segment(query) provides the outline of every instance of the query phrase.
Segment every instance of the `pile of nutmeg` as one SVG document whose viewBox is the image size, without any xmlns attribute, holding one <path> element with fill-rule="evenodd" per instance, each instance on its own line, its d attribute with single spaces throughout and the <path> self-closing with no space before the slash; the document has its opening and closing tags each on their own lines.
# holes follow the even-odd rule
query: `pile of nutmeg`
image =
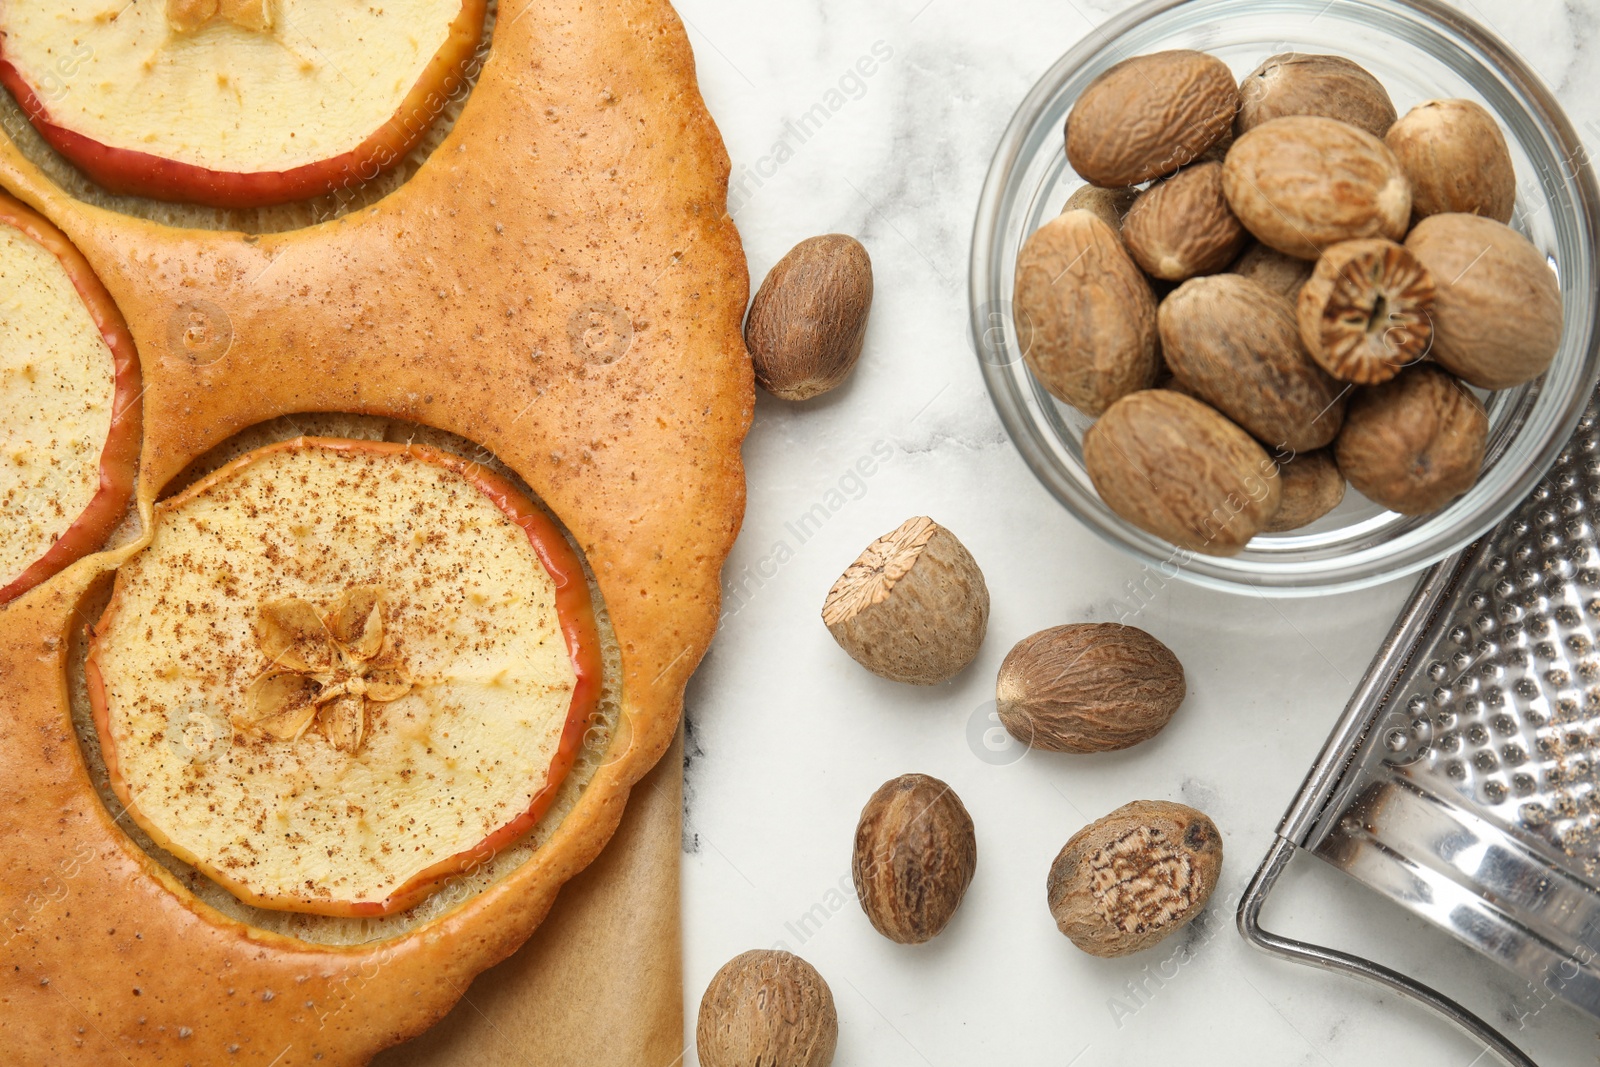
<svg viewBox="0 0 1600 1067">
<path fill-rule="evenodd" d="M 1544 254 L 1511 226 L 1517 188 L 1508 145 L 1493 115 L 1469 100 L 1429 100 L 1399 118 L 1385 88 L 1361 66 L 1338 56 L 1290 54 L 1271 58 L 1237 84 L 1223 61 L 1197 51 L 1170 51 L 1127 59 L 1100 75 L 1078 99 L 1065 125 L 1067 161 L 1089 183 L 1026 242 L 1017 260 L 1015 325 L 1029 370 L 1052 396 L 1098 420 L 1083 438 L 1084 465 L 1105 504 L 1127 522 L 1190 551 L 1231 556 L 1258 534 L 1306 527 L 1340 504 L 1347 481 L 1374 503 L 1408 516 L 1436 511 L 1472 488 L 1484 463 L 1489 423 L 1476 390 L 1514 387 L 1544 373 L 1562 341 L 1563 311 L 1559 283 Z"/>
</svg>

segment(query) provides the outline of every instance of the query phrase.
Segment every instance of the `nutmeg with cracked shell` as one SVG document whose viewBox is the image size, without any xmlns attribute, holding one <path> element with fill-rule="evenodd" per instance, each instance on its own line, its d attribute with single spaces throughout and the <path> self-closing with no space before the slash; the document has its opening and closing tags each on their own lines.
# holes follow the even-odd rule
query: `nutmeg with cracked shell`
<svg viewBox="0 0 1600 1067">
<path fill-rule="evenodd" d="M 859 663 L 877 675 L 909 684 L 932 685 L 947 681 L 967 666 L 977 654 L 986 633 L 990 602 L 982 572 L 969 552 L 951 532 L 926 517 L 914 517 L 871 544 L 830 589 L 822 611 L 823 620 L 839 645 Z"/>
<path fill-rule="evenodd" d="M 1233 212 L 1258 240 L 1287 254 L 1315 260 L 1327 246 L 1347 240 L 1380 236 L 1399 241 L 1411 221 L 1411 187 L 1395 154 L 1378 137 L 1345 122 L 1318 116 L 1291 116 L 1272 120 L 1252 129 L 1235 141 L 1224 164 L 1224 189 Z"/>
<path fill-rule="evenodd" d="M 1100 74 L 1082 91 L 1065 124 L 1067 158 L 1076 172 L 1092 184 L 1109 187 L 1134 186 L 1171 173 L 1197 159 L 1231 133 L 1240 95 L 1228 65 L 1210 54 L 1189 50 L 1173 50 L 1125 59 Z"/>
<path fill-rule="evenodd" d="M 1213 822 L 1200 811 L 1180 804 L 1157 801 L 1134 801 L 1087 826 L 1071 837 L 1052 864 L 1047 883 L 1048 904 L 1059 929 L 1082 951 L 1101 958 L 1121 957 L 1150 947 L 1184 927 L 1204 909 L 1217 885 L 1223 857 L 1222 837 Z"/>
<path fill-rule="evenodd" d="M 1015 324 L 1026 364 L 1051 395 L 1089 415 L 1096 417 L 1120 397 L 1154 384 L 1159 367 L 1156 331 L 1156 300 L 1147 280 L 1127 252 L 1117 231 L 1089 210 L 1072 210 L 1048 222 L 1028 238 L 1018 257 L 1014 302 Z"/>
<path fill-rule="evenodd" d="M 802 241 L 772 268 L 754 297 L 745 325 L 745 339 L 759 385 L 782 400 L 808 400 L 841 385 L 858 362 L 863 346 L 873 295 L 873 277 L 870 256 L 854 237 L 832 233 Z"/>
<path fill-rule="evenodd" d="M 1243 79 L 1240 85 L 1241 104 L 1234 130 L 1241 135 L 1266 122 L 1278 118 L 1301 115 L 1319 116 L 1346 122 L 1382 139 L 1396 121 L 1397 111 L 1386 89 L 1371 73 L 1344 56 L 1290 53 L 1272 56 Z"/>
<path fill-rule="evenodd" d="M 1029 636 L 1013 647 L 1000 668 L 996 686 L 997 714 L 1011 736 L 1031 747 L 1059 752 L 1088 753 L 1121 750 L 1149 740 L 1165 728 L 1183 701 L 1186 690 L 1183 666 L 1166 645 L 1139 628 L 1113 623 L 1089 623 L 1058 626 Z"/>
<path fill-rule="evenodd" d="M 1330 444 L 1342 423 L 1346 390 L 1306 350 L 1293 304 L 1285 297 L 1238 275 L 1224 274 L 1188 280 L 1161 303 L 1158 318 L 1164 361 L 1185 390 L 1210 404 L 1271 448 L 1305 452 Z"/>
<path fill-rule="evenodd" d="M 1124 218 L 1121 234 L 1128 251 L 1144 272 L 1164 281 L 1177 281 L 1225 270 L 1248 241 L 1248 234 L 1229 208 L 1222 186 L 1222 165 L 1216 161 L 1192 165 L 1150 187 L 1140 195 Z"/>
<path fill-rule="evenodd" d="M 837 1012 L 830 988 L 817 971 L 803 959 L 780 950 L 752 950 L 735 957 L 719 970 L 702 996 L 695 1033 L 701 1067 L 749 1067 L 752 1063 L 776 1067 L 827 1067 L 833 1062 L 838 1036 Z"/>
<path fill-rule="evenodd" d="M 851 872 L 861 906 L 874 928 L 885 937 L 900 944 L 921 944 L 940 934 L 954 916 L 974 875 L 977 856 L 973 821 L 956 793 L 945 782 L 924 774 L 906 774 L 889 781 L 875 791 L 861 813 L 856 832 Z"/>
<path fill-rule="evenodd" d="M 1280 505 L 1281 489 L 1275 463 L 1254 439 L 1211 407 L 1186 395 L 1166 390 L 1146 390 L 1121 400 L 1086 432 L 1083 443 L 1084 464 L 1095 487 L 1107 507 L 1134 526 L 1183 548 L 1211 555 L 1234 556 L 1268 523 Z"/>
<path fill-rule="evenodd" d="M 1516 179 L 1509 148 L 1498 122 L 1483 106 L 1466 99 L 1425 101 L 1407 113 L 1388 131 L 1385 141 L 1400 161 L 1412 185 L 1414 219 L 1449 213 L 1475 214 L 1509 224 L 1515 211 Z"/>
<path fill-rule="evenodd" d="M 1431 364 L 1420 364 L 1404 371 L 1396 379 L 1360 392 L 1350 406 L 1348 419 L 1335 448 L 1339 466 L 1352 485 L 1371 500 L 1391 510 L 1408 515 L 1425 514 L 1440 509 L 1469 490 L 1479 477 L 1486 452 L 1488 418 L 1480 401 L 1460 382 Z"/>
<path fill-rule="evenodd" d="M 1543 374 L 1559 350 L 1563 334 L 1564 312 L 1559 282 L 1543 253 L 1521 234 L 1505 224 L 1478 215 L 1438 214 L 1422 220 L 1406 238 L 1405 246 L 1432 275 L 1437 287 L 1433 316 L 1434 340 L 1430 355 L 1442 367 L 1475 386 L 1493 391 L 1521 384 Z"/>
<path fill-rule="evenodd" d="M 1402 368 L 1427 356 L 1432 342 L 1436 286 L 1432 274 L 1403 246 L 1381 238 L 1338 243 L 1325 251 L 1297 299 L 1296 311 L 1302 340 L 1317 363 L 1341 381 L 1370 385 L 1392 379 Z"/>
</svg>

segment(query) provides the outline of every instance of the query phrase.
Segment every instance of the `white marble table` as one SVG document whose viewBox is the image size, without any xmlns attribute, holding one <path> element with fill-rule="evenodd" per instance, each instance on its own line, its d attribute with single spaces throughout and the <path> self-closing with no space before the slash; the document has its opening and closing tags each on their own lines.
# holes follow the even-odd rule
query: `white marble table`
<svg viewBox="0 0 1600 1067">
<path fill-rule="evenodd" d="M 1000 659 L 1017 639 L 1051 624 L 1116 618 L 1139 566 L 1079 527 L 1033 479 L 998 423 L 967 340 L 965 284 L 972 215 L 993 146 L 1027 88 L 1058 57 L 1128 0 L 805 0 L 791 4 L 678 0 L 695 47 L 704 91 L 725 135 L 735 171 L 734 207 L 755 281 L 800 238 L 834 230 L 859 235 L 874 257 L 877 295 L 864 361 L 845 389 L 797 408 L 761 396 L 748 446 L 749 515 L 727 572 L 728 601 L 718 642 L 687 694 L 690 735 L 684 865 L 687 1019 L 691 1034 L 701 991 L 723 961 L 750 947 L 784 946 L 813 962 L 832 985 L 841 1017 L 840 1066 L 1011 1064 L 1093 1067 L 1169 1062 L 1235 1067 L 1404 1063 L 1411 1067 L 1467 1067 L 1493 1058 L 1432 1016 L 1362 984 L 1263 957 L 1237 937 L 1232 906 L 1262 855 L 1273 828 L 1411 586 L 1409 581 L 1359 595 L 1284 603 L 1169 585 L 1158 589 L 1138 622 L 1174 648 L 1187 668 L 1191 695 L 1166 733 L 1132 752 L 1089 758 L 1033 753 L 1016 762 L 981 758 L 968 726 L 986 711 Z M 1045 871 L 1063 842 L 1090 819 L 1138 798 L 1179 800 L 1205 809 L 1224 831 L 1228 861 L 1205 925 L 1122 962 L 1088 958 L 1057 933 L 1044 902 Z M 872 677 L 840 652 L 818 619 L 830 583 L 868 542 L 913 514 L 929 514 L 959 535 L 984 567 L 994 600 L 989 638 L 976 664 L 950 685 L 919 691 Z M 1544 1065 L 1600 1064 L 1600 1023 L 1536 996 L 1523 983 L 1315 860 L 1297 860 L 1267 916 L 1273 927 L 1363 951 L 1434 982 L 1501 1024 Z M 926 947 L 895 946 L 874 933 L 856 903 L 848 874 L 853 831 L 862 803 L 883 780 L 913 770 L 941 777 L 955 787 L 976 820 L 980 860 L 968 897 L 948 931 Z M 1459 0 L 1532 61 L 1600 154 L 1595 0 Z"/>
</svg>

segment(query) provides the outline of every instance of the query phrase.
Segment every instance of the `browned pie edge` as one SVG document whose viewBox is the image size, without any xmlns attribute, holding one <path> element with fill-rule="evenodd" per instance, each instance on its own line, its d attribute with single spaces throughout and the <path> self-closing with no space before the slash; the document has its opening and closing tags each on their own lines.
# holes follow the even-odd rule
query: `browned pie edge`
<svg viewBox="0 0 1600 1067">
<path fill-rule="evenodd" d="M 396 940 L 348 950 L 319 947 L 244 926 L 201 904 L 127 838 L 91 787 L 70 718 L 64 657 L 83 591 L 145 543 L 88 557 L 0 612 L 0 1023 L 8 1063 L 358 1064 L 443 1017 L 475 975 L 521 946 L 549 909 L 560 886 L 594 859 L 616 828 L 630 789 L 669 747 L 686 684 L 717 627 L 720 569 L 743 517 L 744 481 L 739 449 L 753 410 L 751 369 L 739 335 L 749 282 L 739 238 L 725 210 L 729 161 L 700 96 L 684 28 L 666 0 L 502 0 L 492 55 L 454 130 L 410 183 L 372 208 L 308 230 L 263 237 L 167 228 L 87 206 L 64 195 L 8 143 L 0 144 L 0 184 L 46 215 L 76 241 L 122 309 L 140 349 L 146 382 L 139 507 L 147 523 L 157 489 L 194 458 L 246 426 L 286 413 L 325 410 L 379 414 L 433 425 L 482 443 L 513 468 L 571 529 L 594 570 L 622 648 L 623 712 L 611 757 L 546 847 L 495 886 L 453 912 Z M 632 340 L 612 345 L 607 328 Z"/>
</svg>

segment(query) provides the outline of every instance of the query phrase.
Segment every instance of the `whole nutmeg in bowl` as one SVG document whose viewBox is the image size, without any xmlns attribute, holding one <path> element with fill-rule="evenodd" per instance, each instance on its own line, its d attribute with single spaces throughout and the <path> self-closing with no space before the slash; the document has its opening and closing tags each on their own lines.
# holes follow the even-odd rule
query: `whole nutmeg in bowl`
<svg viewBox="0 0 1600 1067">
<path fill-rule="evenodd" d="M 1336 119 L 1299 115 L 1274 119 L 1250 130 L 1238 139 L 1228 153 L 1223 172 L 1224 187 L 1232 211 L 1259 241 L 1288 254 L 1314 260 L 1329 246 L 1342 241 L 1376 236 L 1398 240 L 1405 234 L 1411 219 L 1411 187 L 1397 158 L 1384 142 L 1366 131 Z"/>
<path fill-rule="evenodd" d="M 1052 395 L 1089 415 L 1098 415 L 1123 395 L 1154 385 L 1158 372 L 1157 303 L 1149 282 L 1129 254 L 1117 230 L 1090 209 L 1074 209 L 1050 221 L 1029 237 L 1019 255 L 1016 271 L 1015 318 L 1026 363 Z"/>
<path fill-rule="evenodd" d="M 856 366 L 862 350 L 873 296 L 872 265 L 867 251 L 855 238 L 832 233 L 802 241 L 772 268 L 755 296 L 746 321 L 745 336 L 758 383 L 775 397 L 796 401 L 809 399 L 839 386 Z"/>
<path fill-rule="evenodd" d="M 1564 310 L 1559 281 L 1540 250 L 1510 226 L 1476 215 L 1454 213 L 1434 215 L 1420 221 L 1405 240 L 1405 247 L 1435 280 L 1433 361 L 1470 384 L 1486 389 L 1502 389 L 1521 384 L 1546 372 L 1560 347 L 1563 334 Z"/>
<path fill-rule="evenodd" d="M 834 1060 L 839 1023 L 830 987 L 808 962 L 789 953 L 775 950 L 753 950 L 735 957 L 722 967 L 704 992 L 698 1015 L 696 1037 L 700 1067 L 828 1067 Z"/>
<path fill-rule="evenodd" d="M 976 844 L 972 819 L 956 794 L 946 783 L 925 774 L 907 774 L 887 782 L 874 793 L 862 811 L 855 836 L 852 875 L 860 903 L 871 924 L 885 937 L 900 944 L 920 944 L 940 934 L 955 914 L 975 872 Z"/>
<path fill-rule="evenodd" d="M 1123 398 L 1086 432 L 1083 445 L 1084 464 L 1098 494 L 1112 511 L 1133 525 L 1184 549 L 1219 556 L 1236 554 L 1271 521 L 1282 501 L 1276 463 L 1250 435 L 1206 404 L 1175 391 L 1151 389 Z"/>
<path fill-rule="evenodd" d="M 1240 85 L 1241 102 L 1235 128 L 1239 136 L 1272 119 L 1300 115 L 1320 116 L 1346 122 L 1382 139 L 1396 121 L 1397 111 L 1386 89 L 1371 73 L 1345 56 L 1289 53 L 1270 57 L 1243 79 Z"/>
<path fill-rule="evenodd" d="M 1151 947 L 1186 925 L 1204 909 L 1218 883 L 1223 855 L 1222 837 L 1208 816 L 1183 804 L 1136 800 L 1078 831 L 1067 843 L 1052 864 L 1047 883 L 1048 902 L 1059 929 L 1082 951 L 1103 958 L 1119 957 Z"/>
<path fill-rule="evenodd" d="M 840 646 L 856 661 L 877 675 L 909 684 L 934 685 L 947 681 L 967 666 L 977 654 L 986 633 L 990 604 L 987 586 L 975 559 L 952 533 L 929 518 L 916 516 L 872 543 L 832 586 L 823 605 L 822 619 Z"/>
<path fill-rule="evenodd" d="M 1413 215 L 1418 219 L 1445 213 L 1473 214 L 1510 224 L 1515 209 L 1516 185 L 1514 166 L 1505 137 L 1494 117 L 1482 106 L 1468 99 L 1430 100 L 1412 109 L 1389 130 L 1385 140 L 1402 164 L 1413 188 Z"/>
<path fill-rule="evenodd" d="M 1165 645 L 1141 629 L 1114 623 L 1088 623 L 1053 627 L 1021 640 L 1008 654 L 999 671 L 996 688 L 997 710 L 1002 724 L 1014 738 L 1034 748 L 1071 753 L 1091 753 L 1124 749 L 1148 740 L 1164 729 L 1186 696 L 1183 666 Z"/>
<path fill-rule="evenodd" d="M 1230 134 L 1240 98 L 1229 66 L 1212 55 L 1192 50 L 1173 50 L 1126 59 L 1103 72 L 1081 93 L 1066 123 L 1066 152 L 1073 169 L 1092 184 L 1108 187 L 1134 186 L 1171 173 L 1197 159 Z"/>
<path fill-rule="evenodd" d="M 1485 455 L 1489 420 L 1481 403 L 1462 383 L 1432 365 L 1423 364 L 1405 370 L 1397 378 L 1357 394 L 1335 449 L 1339 468 L 1354 487 L 1372 501 L 1401 514 L 1421 514 L 1437 510 L 1468 491 L 1477 480 Z"/>
</svg>

